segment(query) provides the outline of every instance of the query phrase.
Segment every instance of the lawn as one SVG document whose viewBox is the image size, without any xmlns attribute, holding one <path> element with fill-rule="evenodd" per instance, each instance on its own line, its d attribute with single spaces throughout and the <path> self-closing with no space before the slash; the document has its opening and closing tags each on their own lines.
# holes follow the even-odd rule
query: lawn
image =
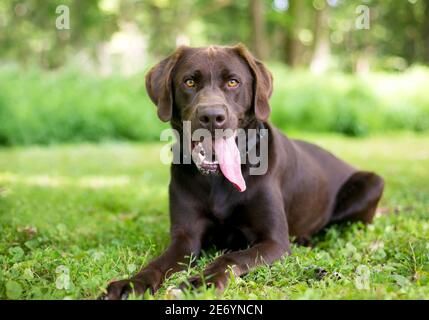
<svg viewBox="0 0 429 320">
<path fill-rule="evenodd" d="M 95 299 L 111 279 L 128 277 L 167 247 L 169 230 L 167 196 L 169 169 L 158 161 L 160 144 L 136 144 L 106 143 L 98 145 L 87 144 L 40 147 L 17 147 L 0 149 L 0 299 Z M 293 255 L 275 263 L 270 267 L 260 267 L 242 278 L 233 279 L 220 299 L 418 299 L 429 298 L 429 135 L 401 134 L 354 139 L 336 135 L 298 134 L 323 146 L 361 168 L 378 172 L 385 178 L 387 187 L 374 223 L 367 227 L 358 224 L 332 227 L 315 239 L 313 248 L 293 246 Z M 199 261 L 195 269 L 190 268 L 169 278 L 154 298 L 159 299 L 171 298 L 173 294 L 170 288 L 178 284 L 189 276 L 198 272 L 219 253 L 207 252 Z M 220 297 L 211 289 L 203 289 L 185 294 L 181 297 L 203 299 Z"/>
</svg>

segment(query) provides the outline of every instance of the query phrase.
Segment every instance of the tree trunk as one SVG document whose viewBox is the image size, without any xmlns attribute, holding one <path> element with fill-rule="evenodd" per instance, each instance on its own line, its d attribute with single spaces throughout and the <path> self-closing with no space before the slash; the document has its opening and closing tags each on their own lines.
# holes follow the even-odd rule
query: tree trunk
<svg viewBox="0 0 429 320">
<path fill-rule="evenodd" d="M 424 5 L 425 5 L 423 27 L 422 33 L 423 37 L 424 45 L 424 60 L 428 65 L 429 63 L 429 0 L 425 0 Z"/>
<path fill-rule="evenodd" d="M 296 67 L 299 62 L 299 54 L 301 45 L 297 36 L 297 31 L 299 28 L 300 14 L 302 14 L 303 10 L 302 6 L 303 2 L 302 0 L 289 0 L 289 10 L 285 13 L 290 15 L 291 21 L 290 25 L 287 29 L 285 36 L 285 57 L 284 59 L 286 63 L 292 67 Z"/>
<path fill-rule="evenodd" d="M 318 73 L 322 73 L 326 71 L 329 67 L 330 61 L 330 49 L 329 28 L 328 24 L 329 16 L 329 8 L 326 4 L 323 9 L 317 10 L 316 17 L 316 23 L 314 33 L 314 48 L 313 55 L 310 67 L 313 72 Z"/>
<path fill-rule="evenodd" d="M 251 12 L 252 37 L 252 46 L 255 56 L 259 59 L 263 60 L 267 57 L 268 51 L 266 38 L 265 25 L 265 11 L 264 4 L 263 0 L 251 0 L 250 6 Z"/>
</svg>

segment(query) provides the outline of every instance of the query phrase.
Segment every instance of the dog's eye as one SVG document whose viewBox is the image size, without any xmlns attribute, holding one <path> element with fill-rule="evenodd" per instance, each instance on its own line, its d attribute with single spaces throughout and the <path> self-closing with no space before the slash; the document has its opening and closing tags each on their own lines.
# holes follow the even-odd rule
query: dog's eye
<svg viewBox="0 0 429 320">
<path fill-rule="evenodd" d="M 235 88 L 239 85 L 239 81 L 235 79 L 230 79 L 229 81 L 228 79 L 227 86 L 230 88 Z"/>
<path fill-rule="evenodd" d="M 185 85 L 190 88 L 196 87 L 195 86 L 195 81 L 192 79 L 188 79 L 184 81 Z"/>
</svg>

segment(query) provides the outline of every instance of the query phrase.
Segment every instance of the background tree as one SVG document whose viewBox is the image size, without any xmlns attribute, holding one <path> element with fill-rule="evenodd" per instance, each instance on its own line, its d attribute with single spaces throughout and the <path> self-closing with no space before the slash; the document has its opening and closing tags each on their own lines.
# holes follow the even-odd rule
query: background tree
<svg viewBox="0 0 429 320">
<path fill-rule="evenodd" d="M 255 54 L 259 59 L 263 60 L 267 57 L 268 53 L 267 41 L 267 37 L 265 29 L 266 24 L 265 19 L 265 4 L 263 0 L 251 0 L 251 6 L 250 4 L 251 12 L 252 38 L 252 44 L 251 48 L 252 48 Z"/>
<path fill-rule="evenodd" d="M 329 22 L 330 12 L 330 7 L 323 1 L 315 1 L 316 7 L 316 14 L 314 32 L 314 43 L 312 60 L 310 66 L 313 71 L 318 72 L 323 72 L 327 70 L 329 66 L 330 62 L 330 58 L 331 51 Z"/>
<path fill-rule="evenodd" d="M 210 43 L 224 44 L 245 43 L 254 51 L 255 55 L 263 59 L 282 61 L 292 67 L 311 66 L 313 70 L 323 70 L 329 67 L 349 71 L 356 71 L 358 66 L 387 70 L 401 70 L 415 63 L 429 63 L 429 0 L 411 0 L 407 1 L 385 0 L 348 1 L 342 0 L 253 0 L 249 1 L 215 0 L 99 0 L 92 1 L 78 0 L 45 0 L 41 6 L 39 0 L 2 0 L 0 4 L 0 59 L 17 61 L 23 64 L 36 63 L 46 68 L 56 68 L 65 64 L 78 53 L 84 51 L 95 59 L 101 43 L 109 42 L 124 22 L 135 24 L 147 42 L 147 52 L 150 57 L 158 58 L 170 52 L 179 44 L 202 45 Z M 69 6 L 71 17 L 71 30 L 58 30 L 54 27 L 56 17 L 55 8 L 61 4 Z M 363 4 L 370 9 L 370 30 L 356 30 L 356 7 Z"/>
</svg>

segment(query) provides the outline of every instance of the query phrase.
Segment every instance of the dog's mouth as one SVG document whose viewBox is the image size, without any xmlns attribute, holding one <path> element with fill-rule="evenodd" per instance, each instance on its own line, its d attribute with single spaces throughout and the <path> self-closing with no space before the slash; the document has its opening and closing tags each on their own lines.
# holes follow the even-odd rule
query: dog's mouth
<svg viewBox="0 0 429 320">
<path fill-rule="evenodd" d="M 192 141 L 192 157 L 195 164 L 198 170 L 203 174 L 208 175 L 212 174 L 217 175 L 221 173 L 219 163 L 216 159 L 214 149 L 215 148 L 211 147 L 211 152 L 210 147 L 208 143 L 204 143 L 204 138 L 200 141 Z M 213 146 L 215 141 L 212 141 L 211 144 Z"/>
<path fill-rule="evenodd" d="M 199 172 L 205 175 L 218 175 L 222 174 L 241 192 L 245 191 L 246 187 L 244 179 L 241 170 L 241 162 L 240 153 L 237 146 L 236 139 L 236 132 L 232 132 L 234 133 L 228 137 L 221 137 L 214 139 L 205 139 L 203 138 L 199 141 L 193 141 L 191 145 L 192 151 L 192 158 Z"/>
</svg>

